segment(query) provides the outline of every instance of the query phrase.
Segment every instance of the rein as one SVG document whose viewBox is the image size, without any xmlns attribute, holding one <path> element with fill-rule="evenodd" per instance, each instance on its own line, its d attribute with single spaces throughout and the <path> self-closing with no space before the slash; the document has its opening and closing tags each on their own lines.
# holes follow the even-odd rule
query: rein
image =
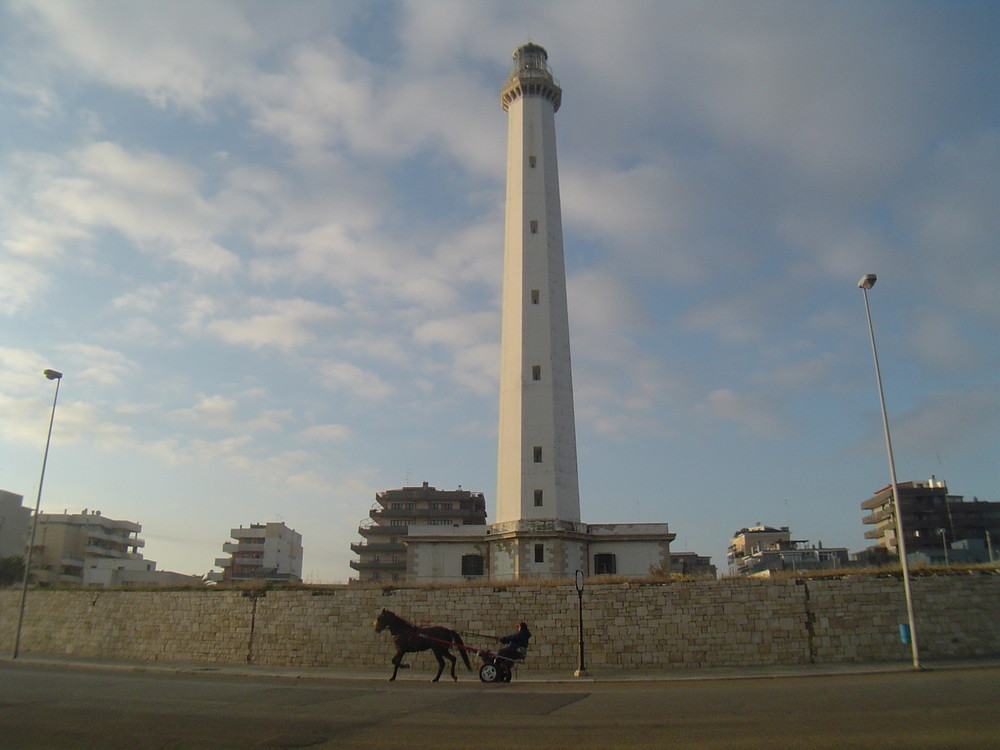
<svg viewBox="0 0 1000 750">
<path fill-rule="evenodd" d="M 463 634 L 482 638 L 486 638 L 495 640 L 499 637 L 495 635 L 477 633 L 469 631 L 465 631 Z"/>
</svg>

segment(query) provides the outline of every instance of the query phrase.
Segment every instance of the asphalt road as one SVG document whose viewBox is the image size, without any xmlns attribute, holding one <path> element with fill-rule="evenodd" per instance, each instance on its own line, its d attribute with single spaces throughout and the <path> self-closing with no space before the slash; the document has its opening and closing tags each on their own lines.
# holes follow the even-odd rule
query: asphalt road
<svg viewBox="0 0 1000 750">
<path fill-rule="evenodd" d="M 1000 667 L 809 677 L 628 682 L 516 682 L 506 685 L 481 683 L 466 673 L 460 682 L 429 683 L 421 673 L 391 683 L 366 679 L 290 679 L 281 677 L 89 669 L 8 662 L 0 664 L 0 747 L 4 750 L 110 748 L 207 750 L 298 747 L 379 750 L 386 748 L 572 748 L 696 748 L 703 750 L 774 748 L 897 748 L 933 750 L 1000 747 Z"/>
</svg>

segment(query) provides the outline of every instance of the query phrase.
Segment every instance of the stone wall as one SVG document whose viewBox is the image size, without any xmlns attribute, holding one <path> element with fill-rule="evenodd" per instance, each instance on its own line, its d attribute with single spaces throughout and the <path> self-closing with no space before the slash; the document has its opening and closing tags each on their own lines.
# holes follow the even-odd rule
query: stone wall
<svg viewBox="0 0 1000 750">
<path fill-rule="evenodd" d="M 572 670 L 578 665 L 578 598 L 572 583 L 561 586 L 460 587 L 436 589 L 385 589 L 327 588 L 247 591 L 216 589 L 171 592 L 82 590 L 29 592 L 20 652 L 131 661 L 175 661 L 385 669 L 392 652 L 388 634 L 374 634 L 371 621 L 384 606 L 416 624 L 442 624 L 461 631 L 468 646 L 493 647 L 489 640 L 473 633 L 510 633 L 521 618 L 528 621 L 534 634 L 527 669 Z M 899 623 L 906 622 L 902 584 L 895 578 L 854 577 L 841 580 L 733 579 L 700 582 L 588 584 L 584 593 L 584 628 L 587 669 L 637 669 L 909 660 L 911 650 L 899 640 Z M 913 590 L 922 658 L 926 660 L 1000 655 L 1000 575 L 958 575 L 914 579 Z M 20 591 L 0 591 L 0 650 L 12 650 Z M 414 656 L 415 665 L 430 668 L 434 660 L 428 655 Z"/>
</svg>

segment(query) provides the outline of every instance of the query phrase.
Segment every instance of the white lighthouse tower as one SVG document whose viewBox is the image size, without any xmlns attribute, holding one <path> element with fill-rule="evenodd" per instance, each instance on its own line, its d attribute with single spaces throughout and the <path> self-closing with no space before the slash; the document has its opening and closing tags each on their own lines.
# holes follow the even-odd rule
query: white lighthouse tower
<svg viewBox="0 0 1000 750">
<path fill-rule="evenodd" d="M 545 48 L 529 42 L 515 49 L 513 68 L 501 91 L 501 105 L 508 116 L 507 169 L 498 441 L 497 506 L 493 532 L 509 534 L 510 560 L 493 558 L 494 575 L 509 564 L 511 577 L 525 577 L 528 565 L 539 575 L 565 574 L 566 549 L 537 536 L 554 532 L 579 532 L 580 510 L 570 348 L 554 114 L 560 107 L 562 91 L 549 69 Z M 571 554 L 575 566 L 579 554 Z"/>
<path fill-rule="evenodd" d="M 514 67 L 501 92 L 501 105 L 508 115 L 507 171 L 498 442 L 497 523 L 529 519 L 559 519 L 579 523 L 580 513 L 569 333 L 554 116 L 560 105 L 561 91 L 548 66 L 545 49 L 529 42 L 513 52 Z"/>
</svg>

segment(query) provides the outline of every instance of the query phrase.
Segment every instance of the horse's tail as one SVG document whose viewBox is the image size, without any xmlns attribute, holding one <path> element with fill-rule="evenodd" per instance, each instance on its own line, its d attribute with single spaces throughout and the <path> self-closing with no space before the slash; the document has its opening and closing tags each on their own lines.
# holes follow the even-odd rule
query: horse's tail
<svg viewBox="0 0 1000 750">
<path fill-rule="evenodd" d="M 472 667 L 468 656 L 467 651 L 464 647 L 464 643 L 459 633 L 452 630 L 453 643 L 459 647 L 459 651 L 467 669 L 471 671 Z"/>
</svg>

